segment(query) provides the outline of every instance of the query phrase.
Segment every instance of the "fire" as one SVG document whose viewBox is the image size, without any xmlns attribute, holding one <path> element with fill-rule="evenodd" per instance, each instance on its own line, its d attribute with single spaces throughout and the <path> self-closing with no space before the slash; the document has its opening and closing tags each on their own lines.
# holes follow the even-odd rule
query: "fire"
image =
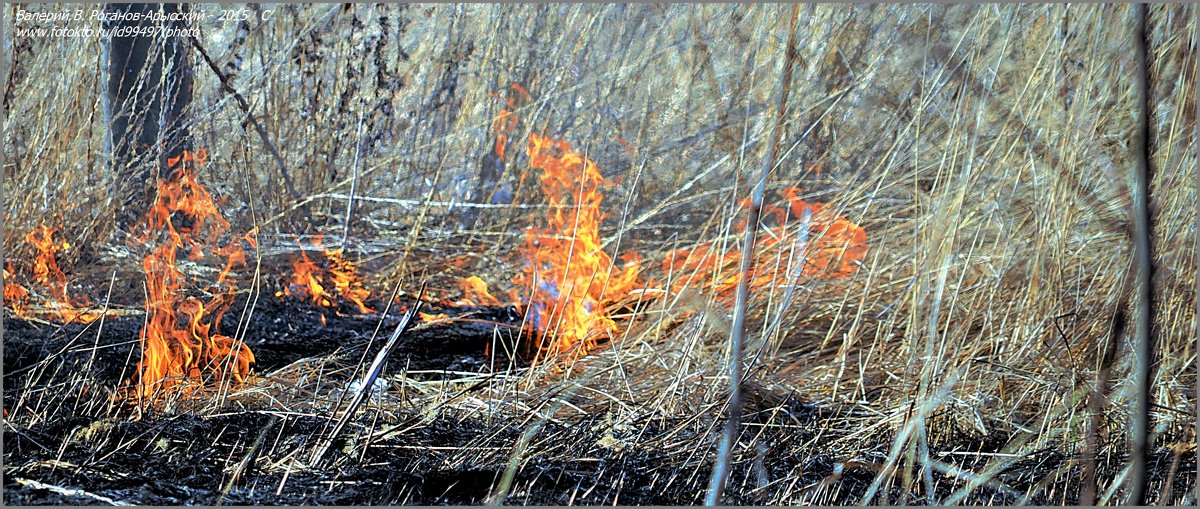
<svg viewBox="0 0 1200 509">
<path fill-rule="evenodd" d="M 370 291 L 366 289 L 361 278 L 357 273 L 357 267 L 353 262 L 343 259 L 341 250 L 326 250 L 324 254 L 329 264 L 329 275 L 338 295 L 354 304 L 360 313 L 367 314 L 375 313 L 364 303 L 370 296 Z"/>
<path fill-rule="evenodd" d="M 610 185 L 593 162 L 573 151 L 567 143 L 531 133 L 528 148 L 530 167 L 541 169 L 540 181 L 549 209 L 543 225 L 527 229 L 525 240 L 526 264 L 512 282 L 527 295 L 521 300 L 516 289 L 508 297 L 526 312 L 530 328 L 539 336 L 539 358 L 550 359 L 565 353 L 584 355 L 602 338 L 614 336 L 618 327 L 608 310 L 636 295 L 639 299 L 668 293 L 642 280 L 640 255 L 631 252 L 621 257 L 620 269 L 601 247 L 599 228 L 606 216 L 601 210 L 604 187 Z M 779 202 L 763 204 L 762 220 L 773 225 L 762 229 L 753 258 L 750 286 L 753 292 L 786 286 L 801 276 L 813 278 L 845 278 L 856 272 L 868 250 L 866 230 L 840 215 L 829 204 L 803 201 L 799 187 L 783 188 Z M 669 291 L 673 294 L 687 284 L 711 290 L 722 300 L 731 300 L 737 287 L 740 254 L 734 250 L 722 253 L 720 239 L 669 252 L 662 263 L 665 271 L 676 275 Z M 459 282 L 464 296 L 454 304 L 461 306 L 492 306 L 502 304 L 479 276 L 471 276 Z M 437 320 L 441 316 L 423 315 L 425 321 Z M 736 226 L 744 231 L 745 223 Z"/>
<path fill-rule="evenodd" d="M 343 258 L 341 250 L 331 249 L 323 249 L 324 261 L 320 264 L 314 262 L 304 250 L 300 250 L 300 257 L 292 259 L 293 274 L 290 282 L 285 288 L 276 293 L 277 297 L 292 296 L 303 300 L 308 299 L 319 306 L 336 308 L 340 298 L 354 304 L 359 312 L 365 314 L 371 314 L 375 312 L 364 302 L 371 297 L 371 292 L 365 288 L 362 278 L 357 274 L 357 267 L 355 263 Z M 323 238 L 319 236 L 313 242 L 313 246 L 320 248 Z"/>
<path fill-rule="evenodd" d="M 550 356 L 571 351 L 583 355 L 603 336 L 610 336 L 617 330 L 604 305 L 630 292 L 639 283 L 640 261 L 636 256 L 627 256 L 623 268 L 614 273 L 612 258 L 601 249 L 599 227 L 605 216 L 601 211 L 602 195 L 601 188 L 608 185 L 595 164 L 572 150 L 567 143 L 531 134 L 528 149 L 531 167 L 542 169 L 541 185 L 550 207 L 545 227 L 528 229 L 526 236 L 527 265 L 513 281 L 517 286 L 526 288 L 531 292 L 528 311 L 532 326 L 542 337 L 543 352 Z"/>
<path fill-rule="evenodd" d="M 463 291 L 463 297 L 455 304 L 459 306 L 496 306 L 501 304 L 500 300 L 492 295 L 489 290 L 487 283 L 477 276 L 471 276 L 459 282 Z"/>
<path fill-rule="evenodd" d="M 821 275 L 834 278 L 844 278 L 854 273 L 865 257 L 868 248 L 866 231 L 858 225 L 835 213 L 828 205 L 820 202 L 810 204 L 799 198 L 800 188 L 789 187 L 784 190 L 792 216 L 799 217 L 809 214 L 812 218 L 809 237 L 811 245 L 804 273 L 808 275 Z"/>
<path fill-rule="evenodd" d="M 774 204 L 763 204 L 763 219 L 772 218 L 779 226 L 773 231 L 767 228 L 756 242 L 756 249 L 751 270 L 750 289 L 759 290 L 786 285 L 792 278 L 799 276 L 830 278 L 844 278 L 856 272 L 868 248 L 866 231 L 858 225 L 837 214 L 825 203 L 809 203 L 799 198 L 801 189 L 790 187 L 782 190 L 786 201 L 782 207 Z M 711 241 L 691 247 L 678 249 L 668 254 L 663 263 L 664 270 L 677 274 L 677 285 L 696 285 L 713 290 L 722 299 L 732 298 L 737 285 L 740 254 L 733 250 L 720 254 L 720 241 Z M 796 267 L 800 273 L 790 273 L 789 267 Z M 808 232 L 802 231 L 806 215 Z M 744 221 L 737 226 L 741 231 L 745 226 Z"/>
<path fill-rule="evenodd" d="M 34 282 L 50 292 L 49 306 L 60 319 L 65 322 L 78 321 L 87 323 L 99 318 L 99 313 L 85 310 L 91 303 L 85 297 L 71 298 L 67 292 L 68 279 L 57 263 L 57 253 L 70 249 L 71 245 L 67 241 L 57 242 L 54 237 L 58 230 L 40 223 L 34 230 L 25 235 L 25 240 L 35 247 L 37 253 L 33 265 Z M 28 291 L 18 285 L 10 289 L 6 284 L 5 293 L 7 301 L 10 295 L 15 299 L 26 299 L 29 295 Z"/>
<path fill-rule="evenodd" d="M 57 232 L 57 228 L 50 228 L 42 224 L 25 236 L 25 240 L 33 245 L 39 251 L 34 263 L 34 274 L 36 282 L 43 285 L 49 285 L 54 278 L 54 283 L 66 284 L 66 277 L 58 267 L 55 255 L 60 250 L 60 245 L 53 240 L 53 234 Z M 61 245 L 61 249 L 65 251 L 70 248 L 70 244 L 64 241 Z"/>
<path fill-rule="evenodd" d="M 17 283 L 10 281 L 14 273 L 11 262 L 8 262 L 3 270 L 5 281 L 3 288 L 3 294 L 4 304 L 10 308 L 16 317 L 26 317 L 28 312 L 27 303 L 29 296 L 29 292 L 24 287 Z"/>
<path fill-rule="evenodd" d="M 147 231 L 141 240 L 147 243 L 157 237 L 161 240 L 142 261 L 147 277 L 146 325 L 141 333 L 142 355 L 137 391 L 139 399 L 155 397 L 170 389 L 177 388 L 190 391 L 203 386 L 206 376 L 219 383 L 245 381 L 255 357 L 247 346 L 232 338 L 212 331 L 233 303 L 237 285 L 228 277 L 232 268 L 246 263 L 239 239 L 225 246 L 212 245 L 230 230 L 230 224 L 219 212 L 212 196 L 196 179 L 196 169 L 206 163 L 206 151 L 186 152 L 168 161 L 175 175 L 158 182 L 157 197 L 146 217 Z M 225 264 L 216 285 L 207 292 L 216 295 L 206 303 L 198 298 L 184 295 L 186 277 L 177 264 L 177 256 L 181 251 L 196 262 L 209 254 L 223 258 Z"/>
<path fill-rule="evenodd" d="M 334 304 L 333 296 L 327 293 L 321 283 L 320 268 L 310 260 L 306 252 L 300 251 L 301 258 L 292 259 L 293 273 L 293 280 L 291 285 L 276 293 L 280 298 L 284 295 L 302 297 L 311 297 L 314 303 L 331 308 Z"/>
<path fill-rule="evenodd" d="M 529 94 L 521 85 L 515 83 L 511 85 L 513 92 L 507 99 L 506 105 L 493 120 L 492 130 L 496 133 L 496 141 L 493 151 L 496 156 L 503 160 L 505 156 L 510 134 L 516 129 L 519 119 L 515 111 L 519 103 L 529 99 Z"/>
<path fill-rule="evenodd" d="M 449 315 L 445 313 L 431 314 L 423 312 L 418 312 L 418 315 L 421 321 L 427 323 L 436 321 L 449 319 Z"/>
</svg>

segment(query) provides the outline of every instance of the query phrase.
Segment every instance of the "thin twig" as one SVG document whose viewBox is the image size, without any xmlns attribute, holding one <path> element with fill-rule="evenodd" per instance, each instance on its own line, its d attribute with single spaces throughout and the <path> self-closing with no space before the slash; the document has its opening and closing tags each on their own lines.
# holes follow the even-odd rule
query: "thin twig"
<svg viewBox="0 0 1200 509">
<path fill-rule="evenodd" d="M 230 477 L 216 501 L 215 505 L 222 505 L 229 492 L 257 457 L 266 436 L 278 423 L 280 419 L 279 415 L 274 415 L 263 429 L 259 433 L 246 455 L 238 465 Z"/>
<path fill-rule="evenodd" d="M 1193 147 L 1196 177 L 1196 189 L 1200 189 L 1200 122 L 1193 122 Z M 1197 44 L 1197 27 L 1200 23 L 1200 7 L 1193 4 L 1192 38 L 1195 55 L 1193 55 L 1193 79 L 1195 79 L 1195 64 L 1200 58 L 1200 44 Z M 1196 206 L 1196 213 L 1193 231 L 1200 232 L 1200 199 Z M 1196 336 L 1195 351 L 1200 351 L 1200 320 L 1194 320 L 1196 328 Z M 1194 482 L 1194 488 L 1193 501 L 1200 501 L 1200 482 Z M 1193 119 L 1200 119 L 1200 101 L 1194 99 L 1193 103 L 1195 111 Z M 1200 235 L 1195 235 L 1195 252 L 1200 252 Z M 1195 295 L 1200 295 L 1200 278 L 1195 278 Z M 1195 316 L 1200 316 L 1200 299 L 1195 299 Z M 1197 419 L 1195 426 L 1195 436 L 1200 437 L 1200 419 Z M 1196 377 L 1196 393 L 1200 395 L 1200 377 Z M 1196 257 L 1197 273 L 1200 273 L 1200 257 Z M 1196 358 L 1194 367 L 1200 367 L 1200 358 Z M 1196 473 L 1200 479 L 1200 462 L 1198 462 Z M 1193 80 L 1193 87 L 1198 87 L 1197 83 Z"/>
<path fill-rule="evenodd" d="M 1096 211 L 1100 218 L 1100 226 L 1113 233 L 1121 233 L 1127 228 L 1122 219 L 1114 216 L 1109 207 L 1110 203 L 1098 196 L 1095 190 L 1085 185 L 1074 171 L 1075 167 L 1067 162 L 1054 145 L 1043 140 L 1044 130 L 1037 129 L 1004 100 L 983 101 L 986 107 L 995 111 L 996 117 L 1003 119 L 1002 124 L 1006 130 L 1010 125 L 1016 128 L 1021 139 L 1025 143 L 1036 153 L 1048 161 L 1053 168 L 1060 170 L 1059 176 L 1065 180 L 1072 191 Z M 980 97 L 998 98 L 999 94 L 971 72 L 969 66 L 949 48 L 943 45 L 933 45 L 928 54 L 943 64 L 950 75 L 959 78 L 966 87 Z M 1104 160 L 1102 151 L 1097 150 L 1096 153 L 1102 163 L 1109 162 Z"/>
<path fill-rule="evenodd" d="M 1099 431 L 1103 421 L 1103 413 L 1106 405 L 1110 375 L 1117 356 L 1118 346 L 1125 329 L 1128 290 L 1130 278 L 1126 277 L 1121 292 L 1122 298 L 1118 303 L 1110 322 L 1108 339 L 1104 346 L 1100 367 L 1097 374 L 1097 384 L 1089 403 L 1090 416 L 1086 438 L 1086 451 L 1084 457 L 1082 488 L 1079 501 L 1079 505 L 1095 505 L 1098 492 L 1097 465 L 1099 450 Z"/>
<path fill-rule="evenodd" d="M 344 253 L 350 233 L 351 221 L 359 173 L 359 166 L 361 151 L 361 141 L 365 110 L 365 100 L 360 102 L 360 112 L 356 138 L 356 142 L 354 158 L 352 165 L 352 179 L 349 197 L 346 208 L 346 214 L 344 222 L 340 250 Z"/>
<path fill-rule="evenodd" d="M 366 397 L 373 390 L 375 381 L 381 372 L 387 358 L 398 344 L 400 338 L 412 322 L 412 318 L 420 311 L 426 287 L 423 281 L 413 306 L 403 317 L 387 342 L 376 356 L 370 368 L 364 374 L 357 391 L 350 403 L 330 434 L 316 450 L 310 463 L 315 466 L 319 464 L 332 444 Z"/>
<path fill-rule="evenodd" d="M 1134 8 L 1135 24 L 1134 41 L 1136 57 L 1135 86 L 1137 93 L 1137 129 L 1134 142 L 1134 159 L 1136 164 L 1135 185 L 1133 200 L 1133 229 L 1137 280 L 1136 285 L 1135 368 L 1133 384 L 1135 390 L 1132 421 L 1133 448 L 1131 461 L 1130 496 L 1126 503 L 1144 506 L 1146 497 L 1147 465 L 1149 451 L 1150 409 L 1154 337 L 1152 323 L 1155 313 L 1153 290 L 1154 268 L 1152 239 L 1153 229 L 1150 207 L 1150 186 L 1154 175 L 1150 163 L 1149 100 L 1147 36 L 1146 28 L 1147 8 L 1146 4 L 1135 4 Z"/>
<path fill-rule="evenodd" d="M 486 499 L 485 504 L 491 506 L 502 506 L 510 492 L 522 459 L 533 439 L 561 408 L 567 405 L 569 401 L 596 373 L 589 375 L 584 375 L 575 383 L 556 389 L 546 397 L 533 409 L 532 414 L 552 403 L 553 407 L 544 412 L 543 416 L 527 427 L 513 448 L 505 464 L 505 468 L 499 479 Z"/>
<path fill-rule="evenodd" d="M 34 489 L 46 490 L 66 496 L 78 496 L 87 497 L 114 506 L 127 506 L 134 505 L 127 502 L 114 500 L 105 496 L 78 489 L 68 488 L 47 484 L 33 480 L 21 478 L 12 479 L 19 485 L 27 486 Z"/>
<path fill-rule="evenodd" d="M 797 236 L 793 240 L 793 250 L 792 255 L 793 259 L 786 273 L 788 283 L 786 287 L 782 300 L 779 305 L 774 319 L 762 336 L 764 344 L 778 330 L 782 322 L 785 311 L 789 308 L 794 296 L 795 290 L 806 267 L 808 248 L 808 238 L 810 230 L 811 209 L 806 207 L 803 212 L 799 224 Z"/>
<path fill-rule="evenodd" d="M 725 428 L 717 453 L 717 460 L 710 478 L 705 501 L 705 505 L 712 506 L 719 504 L 731 469 L 732 449 L 736 440 L 740 423 L 743 349 L 750 268 L 754 250 L 763 198 L 769 175 L 775 165 L 791 84 L 792 67 L 797 54 L 797 26 L 799 5 L 794 3 L 791 10 L 790 33 L 785 53 L 779 90 L 778 107 L 774 129 L 758 182 L 752 194 L 752 203 L 747 215 L 747 227 L 743 242 L 730 341 L 731 352 L 729 364 L 730 397 Z"/>
<path fill-rule="evenodd" d="M 199 52 L 212 71 L 216 74 L 226 92 L 232 95 L 272 156 L 276 163 L 288 192 L 295 201 L 302 200 L 289 173 L 285 162 L 275 146 L 271 141 L 265 129 L 257 120 L 245 98 L 232 86 L 228 77 L 222 72 L 203 47 L 194 37 L 190 37 L 191 43 Z M 317 224 L 306 207 L 303 212 L 310 225 L 315 229 Z"/>
<path fill-rule="evenodd" d="M 100 316 L 94 343 L 88 359 L 83 369 L 83 373 L 91 373 L 99 346 L 100 339 L 103 331 L 110 305 L 112 291 L 115 285 L 116 271 L 114 270 L 110 279 L 110 283 L 105 298 L 103 310 Z M 82 391 L 78 393 L 75 403 L 76 410 L 83 395 Z"/>
</svg>

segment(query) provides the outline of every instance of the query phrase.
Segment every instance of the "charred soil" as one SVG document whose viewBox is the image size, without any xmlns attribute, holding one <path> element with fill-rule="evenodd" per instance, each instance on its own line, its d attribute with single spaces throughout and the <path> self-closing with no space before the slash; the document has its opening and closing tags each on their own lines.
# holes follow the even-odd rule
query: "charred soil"
<svg viewBox="0 0 1200 509">
<path fill-rule="evenodd" d="M 16 319 L 6 320 L 5 349 L 5 502 L 9 504 L 95 504 L 107 501 L 156 505 L 199 504 L 480 504 L 501 493 L 509 504 L 694 504 L 701 503 L 721 422 L 715 415 L 665 416 L 651 412 L 601 412 L 559 419 L 521 418 L 503 400 L 473 407 L 450 403 L 474 393 L 504 374 L 494 366 L 521 366 L 520 360 L 495 359 L 497 330 L 520 326 L 513 309 L 441 309 L 463 318 L 421 326 L 409 333 L 389 360 L 386 373 L 424 383 L 476 374 L 455 396 L 418 402 L 402 389 L 383 387 L 361 407 L 321 461 L 313 464 L 310 452 L 329 436 L 335 411 L 326 403 L 292 411 L 245 397 L 202 412 L 142 408 L 112 403 L 118 387 L 136 371 L 139 317 L 124 317 L 86 325 L 60 325 Z M 729 493 L 731 503 L 752 504 L 790 498 L 829 503 L 858 503 L 886 460 L 892 436 L 880 431 L 851 450 L 839 439 L 871 418 L 858 408 L 814 405 L 752 383 Z M 287 365 L 332 356 L 347 366 L 369 359 L 397 322 L 396 314 L 353 316 L 296 302 L 263 299 L 240 325 L 257 358 L 256 371 L 287 378 Z M 1022 500 L 1022 495 L 1060 470 L 1075 472 L 1055 479 L 1077 478 L 1081 468 L 1077 451 L 1046 450 L 1017 459 L 963 500 L 975 504 L 1056 503 L 1078 488 L 1040 486 L 1033 498 Z M 934 472 L 937 501 L 971 483 L 971 477 L 952 473 L 984 470 L 1013 437 L 981 434 L 944 422 L 929 452 L 944 469 Z M 1152 462 L 1155 486 L 1173 485 L 1175 501 L 1194 480 L 1195 451 L 1170 452 L 1164 439 Z M 877 500 L 923 504 L 926 494 L 885 487 Z M 1116 477 L 1125 459 L 1118 455 L 1100 460 L 1100 476 Z M 353 380 L 348 372 L 330 370 L 324 382 L 342 388 Z M 554 392 L 524 400 L 525 408 L 541 408 L 562 395 Z M 232 313 L 220 327 L 232 333 L 240 326 Z"/>
</svg>

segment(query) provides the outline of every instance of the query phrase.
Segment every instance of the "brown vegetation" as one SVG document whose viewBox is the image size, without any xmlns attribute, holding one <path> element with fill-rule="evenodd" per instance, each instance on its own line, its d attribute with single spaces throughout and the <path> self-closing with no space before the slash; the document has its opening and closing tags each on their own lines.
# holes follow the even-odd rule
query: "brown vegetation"
<svg viewBox="0 0 1200 509">
<path fill-rule="evenodd" d="M 1126 501 L 1133 363 L 1130 329 L 1114 337 L 1113 319 L 1128 304 L 1135 93 L 1132 10 L 1127 5 L 825 5 L 801 7 L 790 95 L 782 112 L 774 99 L 789 31 L 788 6 L 650 5 L 281 5 L 237 23 L 205 22 L 199 43 L 215 68 L 197 64 L 188 131 L 208 157 L 193 175 L 227 224 L 193 241 L 225 248 L 187 260 L 114 225 L 118 208 L 106 149 L 101 41 L 13 36 L 15 5 L 6 5 L 3 170 L 5 499 L 7 503 L 409 503 L 692 504 L 702 500 L 728 398 L 728 343 L 746 205 L 780 118 L 777 160 L 769 175 L 746 315 L 746 394 L 727 502 L 747 504 L 869 503 L 1073 504 L 1092 495 L 1104 505 Z M 1154 5 L 1148 11 L 1152 198 L 1157 269 L 1149 502 L 1195 503 L 1197 355 L 1196 98 L 1200 11 L 1196 6 Z M 201 354 L 236 365 L 235 372 L 188 369 L 175 373 L 206 388 L 154 402 L 125 393 L 137 368 L 144 323 L 210 307 L 221 305 Z M 355 384 L 426 280 L 430 307 L 368 387 Z M 184 482 L 192 492 L 134 485 L 113 468 Z M 337 438 L 328 433 L 354 392 L 371 393 Z M 171 276 L 175 301 L 160 302 L 154 272 Z M 179 211 L 168 210 L 154 232 L 180 225 Z M 315 448 L 332 446 L 321 463 L 309 464 Z"/>
</svg>

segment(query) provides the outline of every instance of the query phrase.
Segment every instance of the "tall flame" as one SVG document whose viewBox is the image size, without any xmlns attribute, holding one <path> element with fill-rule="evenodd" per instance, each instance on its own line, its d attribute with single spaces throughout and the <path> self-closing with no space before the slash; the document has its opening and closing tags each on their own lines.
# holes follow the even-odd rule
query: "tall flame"
<svg viewBox="0 0 1200 509">
<path fill-rule="evenodd" d="M 206 376 L 219 383 L 245 381 L 249 375 L 254 356 L 247 346 L 229 337 L 213 332 L 213 328 L 233 303 L 236 287 L 228 277 L 232 267 L 245 264 L 245 256 L 238 239 L 225 246 L 212 245 L 230 230 L 230 224 L 219 212 L 212 196 L 196 179 L 195 170 L 206 163 L 206 151 L 185 152 L 181 156 L 168 160 L 175 176 L 158 182 L 157 197 L 146 217 L 147 231 L 142 239 L 147 242 L 158 236 L 161 242 L 142 260 L 147 277 L 146 325 L 141 333 L 142 355 L 137 391 L 138 398 L 153 398 L 171 389 L 190 391 L 203 386 Z M 195 297 L 184 295 L 185 276 L 177 265 L 177 254 L 185 252 L 190 260 L 201 260 L 207 252 L 226 260 L 217 285 L 208 292 L 217 295 L 206 303 Z"/>
<path fill-rule="evenodd" d="M 640 272 L 640 259 L 627 257 L 623 268 L 614 273 L 612 258 L 602 250 L 599 228 L 605 216 L 601 211 L 602 189 L 607 183 L 594 163 L 573 151 L 567 143 L 531 133 L 528 149 L 531 167 L 542 169 L 541 186 L 550 206 L 545 227 L 527 229 L 526 240 L 527 265 L 513 281 L 520 287 L 528 288 L 531 293 L 529 314 L 532 326 L 540 333 L 544 353 L 552 357 L 568 351 L 583 355 L 603 336 L 611 336 L 617 329 L 604 304 L 627 293 L 637 285 Z"/>
</svg>

